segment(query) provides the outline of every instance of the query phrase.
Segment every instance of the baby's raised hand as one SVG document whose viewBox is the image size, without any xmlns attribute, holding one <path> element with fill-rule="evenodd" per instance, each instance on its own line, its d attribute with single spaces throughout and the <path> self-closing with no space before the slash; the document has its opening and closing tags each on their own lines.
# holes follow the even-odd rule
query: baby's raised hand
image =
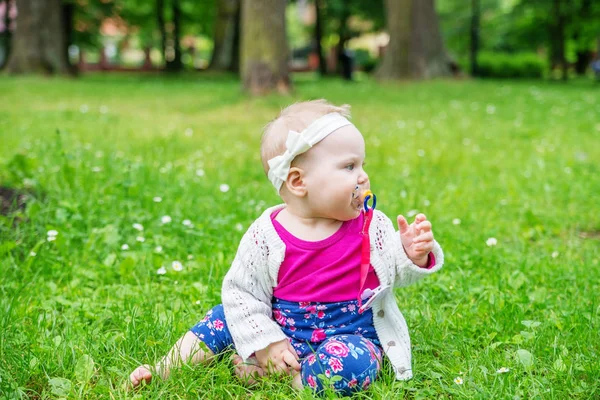
<svg viewBox="0 0 600 400">
<path fill-rule="evenodd" d="M 428 262 L 428 256 L 433 248 L 433 239 L 432 226 L 424 214 L 417 214 L 413 223 L 409 225 L 406 219 L 401 214 L 397 218 L 398 225 L 402 244 L 409 259 L 415 264 L 421 267 L 426 267 Z"/>
<path fill-rule="evenodd" d="M 262 369 L 271 373 L 277 372 L 292 373 L 295 371 L 300 371 L 300 365 L 298 361 L 298 356 L 287 338 L 281 341 L 272 343 L 264 349 L 255 352 L 256 359 Z"/>
</svg>

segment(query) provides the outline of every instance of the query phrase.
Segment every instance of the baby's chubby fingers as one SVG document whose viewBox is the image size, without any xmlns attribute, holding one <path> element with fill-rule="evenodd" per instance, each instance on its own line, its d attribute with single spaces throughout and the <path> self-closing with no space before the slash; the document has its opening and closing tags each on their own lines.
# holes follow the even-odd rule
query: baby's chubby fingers
<svg viewBox="0 0 600 400">
<path fill-rule="evenodd" d="M 403 215 L 398 215 L 397 218 L 397 222 L 400 234 L 403 235 L 407 233 L 408 233 L 410 227 L 406 219 Z"/>
<path fill-rule="evenodd" d="M 422 243 L 432 242 L 434 238 L 433 234 L 431 231 L 427 231 L 423 233 L 422 233 L 413 240 L 413 243 L 416 245 Z"/>
<path fill-rule="evenodd" d="M 425 219 L 419 222 L 416 222 L 415 220 L 415 230 L 420 233 L 425 232 L 429 232 L 432 230 L 432 226 L 431 222 Z"/>
<path fill-rule="evenodd" d="M 415 223 L 417 225 L 427 220 L 427 218 L 424 214 L 420 213 L 415 216 L 414 224 Z"/>
<path fill-rule="evenodd" d="M 417 243 L 414 244 L 413 249 L 415 252 L 423 254 L 427 254 L 433 250 L 433 240 L 429 240 L 431 241 L 424 241 Z"/>
<path fill-rule="evenodd" d="M 289 351 L 287 351 L 283 353 L 283 360 L 287 366 L 288 366 L 294 370 L 299 371 L 300 371 L 301 367 L 297 359 L 297 355 L 296 354 Z"/>
</svg>

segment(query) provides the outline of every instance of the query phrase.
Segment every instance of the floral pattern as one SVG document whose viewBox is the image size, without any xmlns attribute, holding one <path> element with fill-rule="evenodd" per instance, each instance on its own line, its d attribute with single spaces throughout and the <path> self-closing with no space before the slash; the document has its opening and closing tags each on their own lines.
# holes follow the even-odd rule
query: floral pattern
<svg viewBox="0 0 600 400">
<path fill-rule="evenodd" d="M 301 361 L 301 373 L 303 384 L 319 393 L 328 387 L 340 394 L 350 395 L 354 392 L 365 389 L 375 380 L 381 364 L 382 351 L 373 323 L 373 315 L 370 309 L 361 314 L 358 311 L 358 305 L 356 301 L 334 303 L 290 302 L 278 299 L 273 299 L 273 318 L 288 337 Z M 233 340 L 228 330 L 222 305 L 218 305 L 208 312 L 204 318 L 190 329 L 215 354 L 220 354 L 233 347 Z"/>
</svg>

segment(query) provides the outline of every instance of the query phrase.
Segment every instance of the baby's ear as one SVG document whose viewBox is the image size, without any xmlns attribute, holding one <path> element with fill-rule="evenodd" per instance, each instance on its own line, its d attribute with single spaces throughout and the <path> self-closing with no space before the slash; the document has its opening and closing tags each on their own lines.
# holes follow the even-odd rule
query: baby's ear
<svg viewBox="0 0 600 400">
<path fill-rule="evenodd" d="M 295 196 L 300 197 L 304 197 L 306 194 L 306 186 L 304 180 L 304 171 L 297 167 L 292 167 L 289 171 L 285 184 L 289 192 Z"/>
</svg>

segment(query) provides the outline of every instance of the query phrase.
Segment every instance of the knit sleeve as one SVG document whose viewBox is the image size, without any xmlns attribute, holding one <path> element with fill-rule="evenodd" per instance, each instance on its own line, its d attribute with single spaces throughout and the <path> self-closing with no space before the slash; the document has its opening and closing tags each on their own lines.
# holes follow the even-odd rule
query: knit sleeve
<svg viewBox="0 0 600 400">
<path fill-rule="evenodd" d="M 432 252 L 435 258 L 435 265 L 430 268 L 422 268 L 414 264 L 408 257 L 404 249 L 400 239 L 400 233 L 396 231 L 390 219 L 381 212 L 374 213 L 375 235 L 376 239 L 374 244 L 387 260 L 386 261 L 393 264 L 395 268 L 394 286 L 399 287 L 407 286 L 437 271 L 442 268 L 444 261 L 444 254 L 439 244 L 435 240 Z"/>
<path fill-rule="evenodd" d="M 266 348 L 270 344 L 286 338 L 279 326 L 272 318 L 272 305 L 271 301 L 273 293 L 268 270 L 268 264 L 269 248 L 256 222 L 248 230 L 242 239 L 231 267 L 224 279 L 222 289 L 222 299 L 227 325 L 233 339 L 236 350 L 245 361 L 256 351 Z"/>
</svg>

